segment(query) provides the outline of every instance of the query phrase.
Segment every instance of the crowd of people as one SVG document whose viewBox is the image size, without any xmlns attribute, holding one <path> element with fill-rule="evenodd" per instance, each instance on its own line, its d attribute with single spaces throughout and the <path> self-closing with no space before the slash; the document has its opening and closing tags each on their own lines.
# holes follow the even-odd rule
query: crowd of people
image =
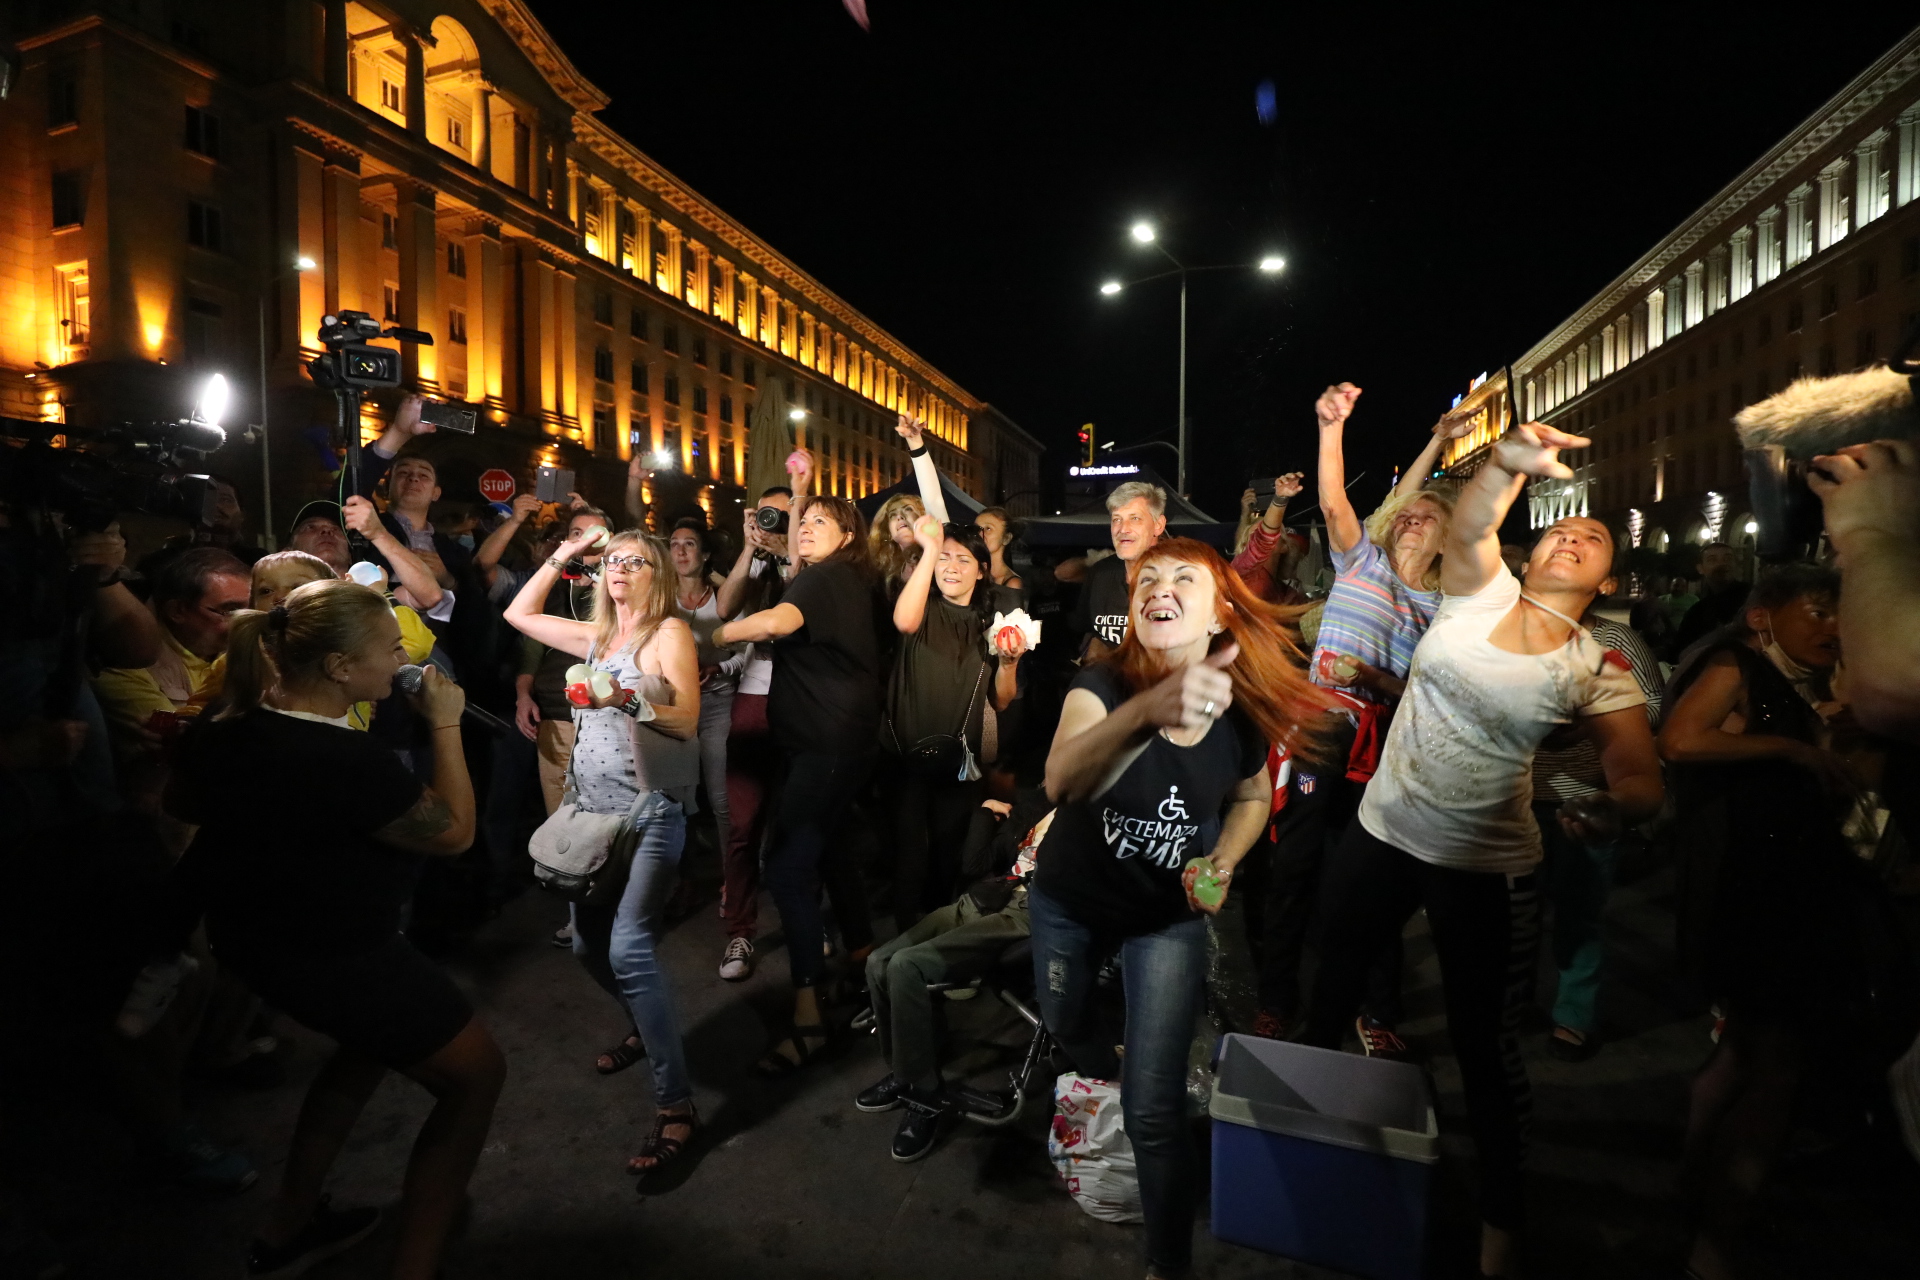
<svg viewBox="0 0 1920 1280">
<path fill-rule="evenodd" d="M 1743 1275 L 1742 1239 L 1809 1079 L 1846 1082 L 1844 1115 L 1885 1114 L 1884 1072 L 1916 1030 L 1903 879 L 1920 696 L 1920 542 L 1920 461 L 1909 443 L 1862 445 L 1823 461 L 1829 556 L 1739 578 L 1728 546 L 1629 592 L 1622 550 L 1601 520 L 1561 518 L 1526 548 L 1500 542 L 1516 498 L 1585 441 L 1538 423 L 1512 425 L 1465 484 L 1430 481 L 1438 453 L 1469 424 L 1444 417 L 1385 501 L 1364 517 L 1348 497 L 1344 438 L 1362 390 L 1341 382 L 1316 401 L 1318 534 L 1288 506 L 1307 486 L 1298 471 L 1247 497 L 1232 553 L 1168 532 L 1166 492 L 1132 481 L 1109 493 L 1110 543 L 1054 565 L 1015 557 L 1020 524 L 1004 510 L 954 511 L 916 419 L 899 418 L 915 481 L 874 512 L 814 489 L 810 455 L 789 458 L 790 483 L 752 495 L 737 529 L 647 505 L 648 475 L 636 460 L 616 518 L 581 496 L 498 506 L 444 495 L 418 396 L 403 399 L 352 484 L 300 508 L 275 552 L 247 544 L 237 491 L 220 481 L 218 520 L 129 564 L 119 526 L 86 527 L 9 502 L 0 531 L 10 601 L 0 746 L 10 822 L 31 848 L 61 847 L 101 868 L 90 953 L 56 978 L 15 986 L 10 1017 L 99 1061 L 117 1112 L 167 1176 L 208 1190 L 244 1190 L 258 1171 L 193 1123 L 182 1081 L 273 1079 L 279 1013 L 338 1045 L 309 1087 L 247 1273 L 289 1275 L 368 1236 L 380 1214 L 327 1201 L 327 1175 L 376 1084 L 398 1071 L 435 1099 L 406 1171 L 392 1275 L 433 1277 L 509 1074 L 484 1019 L 437 961 L 536 878 L 567 902 L 555 936 L 614 1003 L 600 1074 L 648 1063 L 655 1120 L 626 1171 L 646 1178 L 694 1153 L 702 1130 L 663 934 L 704 902 L 695 859 L 712 867 L 728 983 L 756 973 L 764 886 L 778 913 L 790 998 L 754 1066 L 775 1080 L 805 1072 L 853 1028 L 874 1030 L 887 1071 L 852 1101 L 862 1112 L 900 1111 L 892 1158 L 925 1158 L 954 1116 L 1008 1105 L 944 1071 L 937 993 L 990 972 L 1030 938 L 1034 999 L 1067 1069 L 1117 1082 L 1138 1171 L 1148 1277 L 1187 1275 L 1201 1171 L 1188 1105 L 1190 1051 L 1208 999 L 1210 948 L 1246 954 L 1259 980 L 1246 1034 L 1406 1061 L 1403 935 L 1424 914 L 1476 1155 L 1482 1275 L 1518 1275 L 1531 1095 L 1519 1031 L 1536 998 L 1551 1008 L 1547 1051 L 1571 1064 L 1604 1052 L 1605 910 L 1623 848 L 1664 850 L 1678 871 L 1677 961 L 1716 1023 L 1692 1095 L 1682 1180 L 1696 1232 L 1684 1265 L 1701 1280 Z M 570 881 L 545 854 L 593 830 L 605 859 Z M 1554 989 L 1534 991 L 1541 935 L 1550 934 Z M 2 1207 L 22 1240 L 25 1192 L 9 1184 Z M 70 920 L 21 919 L 28 944 Z M 1040 595 L 1057 604 L 1041 628 L 1023 610 Z"/>
</svg>

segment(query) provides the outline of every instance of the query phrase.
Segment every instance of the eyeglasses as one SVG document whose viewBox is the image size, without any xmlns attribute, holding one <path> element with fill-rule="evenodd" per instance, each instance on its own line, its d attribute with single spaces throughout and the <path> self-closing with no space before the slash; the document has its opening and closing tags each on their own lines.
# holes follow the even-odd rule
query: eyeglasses
<svg viewBox="0 0 1920 1280">
<path fill-rule="evenodd" d="M 651 561 L 643 556 L 634 555 L 625 557 L 603 557 L 603 564 L 606 568 L 616 570 L 628 570 L 635 571 L 651 565 Z"/>
</svg>

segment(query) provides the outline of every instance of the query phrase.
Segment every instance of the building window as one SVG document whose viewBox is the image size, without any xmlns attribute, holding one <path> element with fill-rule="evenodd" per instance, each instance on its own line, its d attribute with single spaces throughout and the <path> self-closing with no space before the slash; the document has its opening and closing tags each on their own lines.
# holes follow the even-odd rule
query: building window
<svg viewBox="0 0 1920 1280">
<path fill-rule="evenodd" d="M 693 410 L 696 414 L 703 415 L 708 412 L 708 394 L 706 388 L 697 386 L 693 390 Z"/>
<path fill-rule="evenodd" d="M 719 418 L 724 423 L 733 423 L 733 402 L 730 395 L 722 394 L 719 399 Z"/>
<path fill-rule="evenodd" d="M 397 220 L 396 215 L 383 211 L 381 215 L 381 248 L 387 250 L 397 250 Z"/>
<path fill-rule="evenodd" d="M 692 440 L 693 465 L 692 472 L 695 478 L 703 480 L 710 479 L 709 461 L 704 442 L 700 436 L 695 435 Z"/>
<path fill-rule="evenodd" d="M 613 446 L 613 409 L 610 404 L 596 403 L 591 411 L 595 450 L 606 451 Z"/>
<path fill-rule="evenodd" d="M 70 73 L 52 75 L 49 81 L 48 114 L 48 129 L 57 129 L 77 125 L 79 121 L 78 101 L 79 87 L 78 77 Z"/>
<path fill-rule="evenodd" d="M 1878 260 L 1869 260 L 1859 263 L 1857 275 L 1857 297 L 1862 298 L 1870 296 L 1876 292 L 1878 287 Z"/>
<path fill-rule="evenodd" d="M 401 86 L 383 77 L 380 86 L 381 105 L 383 109 L 397 113 L 404 113 L 404 100 Z"/>
<path fill-rule="evenodd" d="M 220 154 L 219 122 L 217 118 L 198 108 L 187 105 L 185 112 L 184 145 L 188 151 L 217 160 Z"/>
<path fill-rule="evenodd" d="M 631 392 L 636 395 L 646 395 L 649 391 L 649 370 L 647 365 L 639 361 L 633 361 L 630 365 Z"/>
<path fill-rule="evenodd" d="M 88 272 L 84 266 L 61 270 L 59 279 L 60 291 L 61 323 L 66 332 L 64 340 L 67 346 L 84 346 L 90 342 L 90 286 Z"/>
<path fill-rule="evenodd" d="M 678 424 L 664 424 L 662 428 L 660 452 L 666 455 L 669 460 L 666 464 L 670 467 L 678 464 L 682 457 Z"/>
<path fill-rule="evenodd" d="M 464 310 L 459 308 L 450 308 L 448 318 L 447 339 L 451 343 L 464 345 L 468 342 L 466 324 L 466 318 Z"/>
<path fill-rule="evenodd" d="M 678 405 L 680 401 L 680 390 L 677 376 L 668 375 L 664 380 L 664 398 L 670 404 Z"/>
<path fill-rule="evenodd" d="M 742 363 L 742 380 L 748 387 L 757 386 L 755 360 L 746 357 Z"/>
<path fill-rule="evenodd" d="M 718 364 L 720 375 L 727 377 L 733 377 L 733 354 L 730 349 L 724 349 L 719 353 Z"/>
<path fill-rule="evenodd" d="M 187 237 L 189 245 L 218 253 L 223 247 L 223 233 L 221 212 L 216 208 L 191 201 L 188 204 L 187 227 Z"/>
<path fill-rule="evenodd" d="M 1804 311 L 1802 302 L 1796 299 L 1788 305 L 1786 324 L 1786 331 L 1791 332 L 1799 332 L 1803 326 L 1803 319 Z"/>
<path fill-rule="evenodd" d="M 223 308 L 218 304 L 198 298 L 188 298 L 185 338 L 186 353 L 190 361 L 198 362 L 212 357 L 219 349 Z"/>
<path fill-rule="evenodd" d="M 692 357 L 695 363 L 703 367 L 708 364 L 707 351 L 707 344 L 704 336 L 695 336 L 692 340 Z"/>
<path fill-rule="evenodd" d="M 613 301 L 611 295 L 603 292 L 595 293 L 593 312 L 595 323 L 611 326 L 613 319 Z"/>
<path fill-rule="evenodd" d="M 1908 237 L 1902 243 L 1901 272 L 1903 277 L 1910 276 L 1920 272 L 1920 237 Z"/>
<path fill-rule="evenodd" d="M 723 483 L 732 483 L 736 472 L 734 457 L 736 448 L 731 440 L 724 440 L 720 446 L 718 479 Z"/>
<path fill-rule="evenodd" d="M 669 352 L 678 353 L 680 349 L 677 325 L 670 324 L 663 326 L 663 331 L 661 344 L 664 350 Z"/>
<path fill-rule="evenodd" d="M 1820 301 L 1820 316 L 1824 318 L 1833 314 L 1837 311 L 1839 303 L 1837 284 L 1831 281 L 1827 281 L 1821 286 Z"/>
<path fill-rule="evenodd" d="M 51 186 L 52 206 L 52 223 L 55 229 L 82 225 L 84 219 L 83 185 L 80 174 L 74 173 L 53 174 Z"/>
<path fill-rule="evenodd" d="M 449 117 L 447 123 L 447 140 L 451 146 L 465 149 L 463 122 L 456 118 Z"/>
<path fill-rule="evenodd" d="M 383 285 L 383 319 L 389 323 L 397 323 L 399 319 L 399 289 L 397 283 L 388 282 Z"/>
<path fill-rule="evenodd" d="M 611 351 L 603 346 L 595 349 L 593 357 L 593 368 L 595 378 L 601 381 L 609 382 L 613 381 L 613 359 Z"/>
<path fill-rule="evenodd" d="M 630 312 L 630 333 L 633 338 L 642 341 L 649 341 L 649 326 L 648 313 L 636 305 Z"/>
<path fill-rule="evenodd" d="M 464 244 L 450 238 L 447 243 L 447 270 L 449 275 L 461 278 L 467 277 L 467 262 Z"/>
<path fill-rule="evenodd" d="M 1859 367 L 1872 363 L 1876 358 L 1876 332 L 1868 328 L 1857 335 L 1855 365 Z"/>
</svg>

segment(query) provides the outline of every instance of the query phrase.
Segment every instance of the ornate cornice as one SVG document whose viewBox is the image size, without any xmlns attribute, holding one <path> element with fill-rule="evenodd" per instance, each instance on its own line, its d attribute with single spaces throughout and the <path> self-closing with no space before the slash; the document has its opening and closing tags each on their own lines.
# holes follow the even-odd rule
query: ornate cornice
<svg viewBox="0 0 1920 1280">
<path fill-rule="evenodd" d="M 1825 104 L 1783 140 L 1687 218 L 1681 225 L 1602 291 L 1514 362 L 1516 377 L 1529 377 L 1565 344 L 1608 316 L 1640 289 L 1666 275 L 1669 268 L 1722 227 L 1746 211 L 1761 196 L 1920 73 L 1920 30 L 1914 31 Z"/>
<path fill-rule="evenodd" d="M 596 112 L 611 102 L 609 96 L 592 83 L 572 64 L 558 44 L 520 0 L 479 0 L 480 5 L 510 37 L 561 98 L 579 112 Z"/>
<path fill-rule="evenodd" d="M 869 349 L 883 355 L 953 401 L 970 414 L 978 414 L 983 403 L 731 217 L 701 197 L 687 185 L 595 117 L 576 115 L 573 122 L 576 141 L 656 197 L 664 207 L 682 216 L 756 268 L 764 282 L 779 282 Z"/>
</svg>

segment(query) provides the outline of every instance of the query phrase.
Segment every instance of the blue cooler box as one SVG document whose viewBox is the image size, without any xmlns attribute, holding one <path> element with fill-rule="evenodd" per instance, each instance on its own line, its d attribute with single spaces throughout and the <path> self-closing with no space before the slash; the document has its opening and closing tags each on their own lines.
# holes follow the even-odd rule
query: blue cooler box
<svg viewBox="0 0 1920 1280">
<path fill-rule="evenodd" d="M 1212 1232 L 1223 1241 L 1377 1280 L 1417 1280 L 1423 1273 L 1427 1203 L 1432 1166 L 1438 1158 L 1438 1125 L 1424 1074 L 1417 1066 L 1231 1033 L 1222 1038 L 1212 1099 Z"/>
</svg>

